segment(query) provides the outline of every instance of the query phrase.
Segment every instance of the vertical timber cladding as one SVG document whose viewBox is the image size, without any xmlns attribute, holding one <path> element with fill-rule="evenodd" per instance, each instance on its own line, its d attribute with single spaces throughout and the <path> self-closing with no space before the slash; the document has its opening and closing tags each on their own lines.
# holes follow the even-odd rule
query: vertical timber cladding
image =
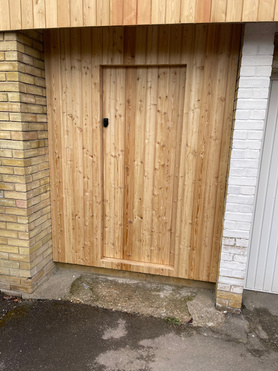
<svg viewBox="0 0 278 371">
<path fill-rule="evenodd" d="M 215 282 L 217 272 L 233 106 L 241 30 L 241 25 L 194 25 L 119 27 L 46 31 L 45 35 L 46 51 L 47 95 L 49 122 L 54 261 L 134 271 Z M 103 128 L 103 117 L 109 117 L 108 128 Z"/>
</svg>

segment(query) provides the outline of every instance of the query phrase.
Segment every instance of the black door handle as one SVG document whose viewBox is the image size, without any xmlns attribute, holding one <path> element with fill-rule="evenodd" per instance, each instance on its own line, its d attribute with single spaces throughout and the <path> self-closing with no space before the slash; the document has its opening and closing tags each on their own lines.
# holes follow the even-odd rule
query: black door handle
<svg viewBox="0 0 278 371">
<path fill-rule="evenodd" d="M 103 125 L 106 129 L 107 126 L 108 128 L 109 122 L 108 118 L 103 118 Z"/>
</svg>

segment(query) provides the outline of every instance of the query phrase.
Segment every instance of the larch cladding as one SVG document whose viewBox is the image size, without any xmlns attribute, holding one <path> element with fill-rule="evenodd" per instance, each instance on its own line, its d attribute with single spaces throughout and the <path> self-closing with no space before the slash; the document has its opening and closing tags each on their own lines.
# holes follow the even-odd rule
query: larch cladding
<svg viewBox="0 0 278 371">
<path fill-rule="evenodd" d="M 52 255 L 49 168 L 48 149 L 48 142 L 43 45 L 43 34 L 36 31 L 12 33 L 13 32 L 0 33 L 0 198 L 0 290 L 8 292 L 22 292 L 31 293 L 53 268 Z"/>
<path fill-rule="evenodd" d="M 258 181 L 259 169 L 267 111 L 274 44 L 275 24 L 246 24 L 243 43 L 239 76 L 236 93 L 234 125 L 227 194 L 221 254 L 216 296 L 216 307 L 240 312 L 242 301 L 242 296 L 246 274 L 248 250 L 250 241 L 252 224 L 255 207 L 256 188 Z"/>
</svg>

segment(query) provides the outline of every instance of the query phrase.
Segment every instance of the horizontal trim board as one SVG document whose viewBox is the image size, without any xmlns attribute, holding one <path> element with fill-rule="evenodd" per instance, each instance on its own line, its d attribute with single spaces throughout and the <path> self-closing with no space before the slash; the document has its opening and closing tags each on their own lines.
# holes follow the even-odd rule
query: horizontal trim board
<svg viewBox="0 0 278 371">
<path fill-rule="evenodd" d="M 215 23 L 244 22 L 267 22 L 278 21 L 278 2 L 274 0 L 150 0 L 147 6 L 144 1 L 126 0 L 37 0 L 0 0 L 0 31 L 27 29 L 40 29 L 100 26 L 136 25 L 169 24 Z"/>
<path fill-rule="evenodd" d="M 174 270 L 174 267 L 172 266 L 167 265 L 150 263 L 135 261 L 128 260 L 122 259 L 106 258 L 102 258 L 101 261 L 104 262 L 109 262 L 123 264 L 128 265 L 141 266 L 157 268 L 172 270 Z"/>
</svg>

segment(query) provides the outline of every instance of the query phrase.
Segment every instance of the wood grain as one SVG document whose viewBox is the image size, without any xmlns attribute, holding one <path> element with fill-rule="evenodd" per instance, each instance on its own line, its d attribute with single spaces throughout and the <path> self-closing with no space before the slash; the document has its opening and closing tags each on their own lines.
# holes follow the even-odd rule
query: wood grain
<svg viewBox="0 0 278 371">
<path fill-rule="evenodd" d="M 18 30 L 22 28 L 22 24 L 21 19 L 22 16 L 21 11 L 21 0 L 9 0 L 9 8 L 11 13 L 12 11 L 12 14 L 9 14 L 10 18 L 10 23 L 11 29 L 13 29 Z"/>
<path fill-rule="evenodd" d="M 78 27 L 83 26 L 84 19 L 83 18 L 83 7 L 82 0 L 71 0 L 70 6 L 71 20 L 71 27 Z"/>
<path fill-rule="evenodd" d="M 10 7 L 9 0 L 0 0 L 0 30 L 10 30 L 11 28 L 10 15 L 11 17 L 10 11 Z"/>
<path fill-rule="evenodd" d="M 211 16 L 211 14 L 212 0 L 196 0 L 196 23 L 205 23 L 210 22 Z"/>
<path fill-rule="evenodd" d="M 22 20 L 22 28 L 25 29 L 32 29 L 34 26 L 34 22 L 33 5 L 33 1 L 31 0 L 25 0 L 24 2 L 24 6 L 21 6 Z"/>
<path fill-rule="evenodd" d="M 195 23 L 196 4 L 196 2 L 191 0 L 181 0 L 181 22 L 184 23 Z"/>
<path fill-rule="evenodd" d="M 244 0 L 243 6 L 242 19 L 243 22 L 247 21 L 250 22 L 255 19 L 258 20 L 258 16 L 259 2 L 261 0 Z"/>
<path fill-rule="evenodd" d="M 258 15 L 258 21 L 273 21 L 274 19 L 274 15 L 276 0 L 260 0 L 259 4 Z"/>
<path fill-rule="evenodd" d="M 227 6 L 226 21 L 229 22 L 240 22 L 242 18 L 243 0 L 228 0 L 227 2 Z"/>
<path fill-rule="evenodd" d="M 152 2 L 150 1 L 138 1 L 137 6 L 137 24 L 151 24 L 151 8 Z"/>
<path fill-rule="evenodd" d="M 57 4 L 56 0 L 47 0 L 45 4 L 46 20 L 46 27 L 49 28 L 53 28 L 58 27 L 58 21 Z"/>
<path fill-rule="evenodd" d="M 227 5 L 227 1 L 219 0 L 214 0 L 213 2 L 212 0 L 211 11 L 211 22 L 225 22 L 226 20 Z"/>
<path fill-rule="evenodd" d="M 33 4 L 34 20 L 34 28 L 45 28 L 46 24 L 45 11 L 45 0 L 33 0 Z"/>
<path fill-rule="evenodd" d="M 0 30 L 8 30 L 40 28 L 52 28 L 100 26 L 117 25 L 140 25 L 163 24 L 194 23 L 251 22 L 278 21 L 277 0 L 152 0 L 148 1 L 130 0 L 0 0 Z M 9 6 L 13 7 L 11 12 Z"/>
<path fill-rule="evenodd" d="M 83 0 L 83 25 L 85 26 L 96 25 L 96 17 L 97 11 L 96 7 L 97 1 L 95 0 Z"/>
<path fill-rule="evenodd" d="M 58 27 L 70 27 L 71 23 L 70 6 L 70 0 L 59 0 L 57 3 L 57 11 Z"/>
<path fill-rule="evenodd" d="M 187 278 L 215 282 L 220 244 L 233 105 L 241 29 L 240 25 L 175 25 L 135 28 L 122 27 L 62 30 L 52 30 L 47 32 L 46 55 L 48 105 L 50 132 L 50 151 L 52 194 L 54 257 L 55 261 Z M 102 117 L 109 116 L 109 128 L 103 128 Z"/>
</svg>

